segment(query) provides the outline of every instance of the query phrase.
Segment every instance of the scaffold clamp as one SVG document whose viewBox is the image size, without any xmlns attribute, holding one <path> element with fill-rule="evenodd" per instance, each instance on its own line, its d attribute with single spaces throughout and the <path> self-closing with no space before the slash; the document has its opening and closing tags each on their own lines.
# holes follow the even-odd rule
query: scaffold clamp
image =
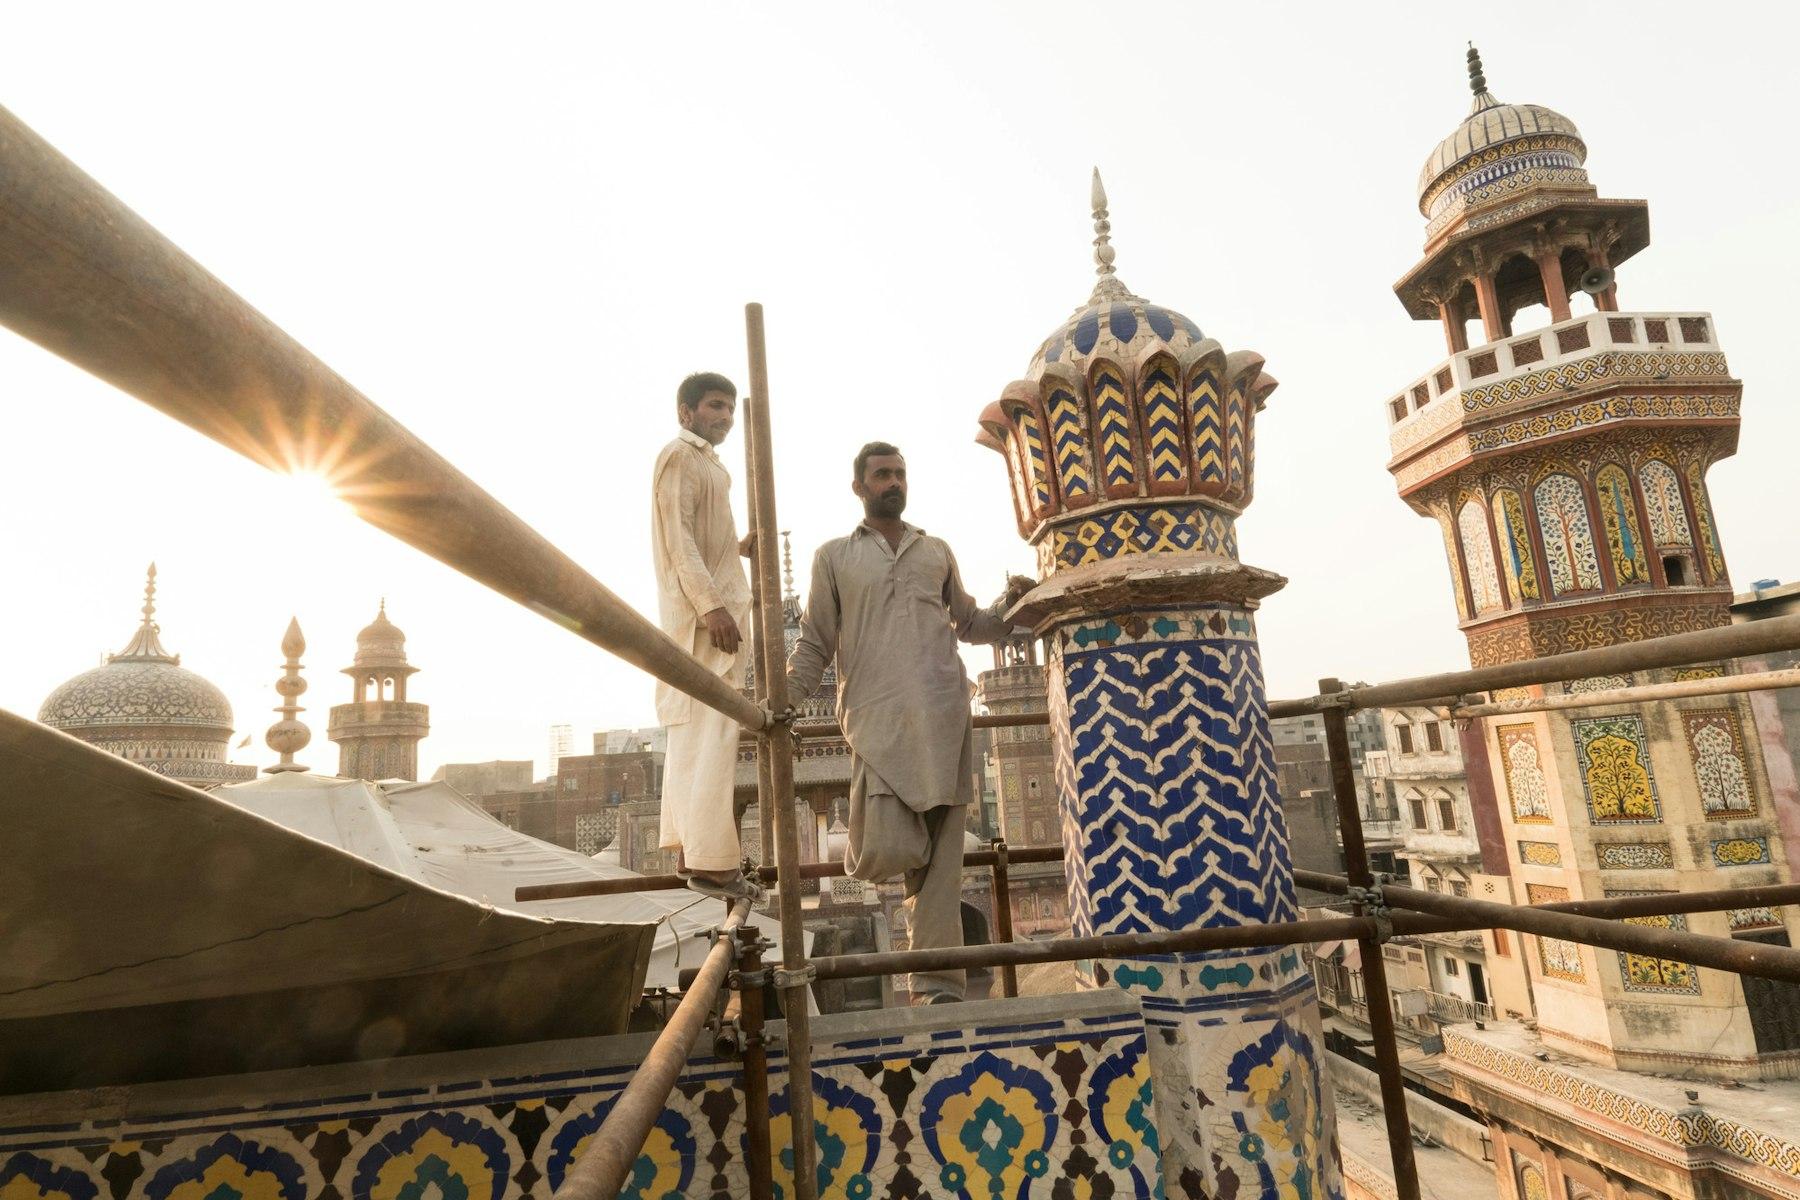
<svg viewBox="0 0 1800 1200">
<path fill-rule="evenodd" d="M 773 969 L 774 983 L 779 988 L 786 989 L 808 985 L 817 979 L 816 965 L 809 961 L 797 969 L 791 970 L 778 966 Z"/>
</svg>

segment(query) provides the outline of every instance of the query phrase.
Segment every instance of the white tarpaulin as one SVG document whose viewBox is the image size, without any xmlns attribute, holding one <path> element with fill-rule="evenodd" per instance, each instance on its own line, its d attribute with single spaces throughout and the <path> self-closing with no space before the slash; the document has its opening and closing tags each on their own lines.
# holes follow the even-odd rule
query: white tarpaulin
<svg viewBox="0 0 1800 1200">
<path fill-rule="evenodd" d="M 435 888 L 489 905 L 557 920 L 657 926 L 645 986 L 674 988 L 679 969 L 698 966 L 708 949 L 707 933 L 727 915 L 724 902 L 686 891 L 660 891 L 515 903 L 514 889 L 534 885 L 635 877 L 635 873 L 510 829 L 445 782 L 369 782 L 289 772 L 218 788 L 212 793 L 272 821 Z M 771 918 L 752 917 L 768 940 L 779 943 L 779 927 Z"/>
</svg>

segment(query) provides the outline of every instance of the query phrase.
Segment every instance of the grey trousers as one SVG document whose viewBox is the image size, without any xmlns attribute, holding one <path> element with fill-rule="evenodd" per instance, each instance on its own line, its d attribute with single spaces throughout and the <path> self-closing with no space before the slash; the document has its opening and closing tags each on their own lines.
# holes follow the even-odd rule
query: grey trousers
<svg viewBox="0 0 1800 1200">
<path fill-rule="evenodd" d="M 917 813 L 895 795 L 878 792 L 864 796 L 860 778 L 854 781 L 849 800 L 849 833 L 844 862 L 848 875 L 869 882 L 880 882 L 903 875 L 913 950 L 963 946 L 961 910 L 965 805 L 942 805 Z M 913 993 L 945 993 L 960 1001 L 965 995 L 965 971 L 914 972 L 910 985 Z"/>
</svg>

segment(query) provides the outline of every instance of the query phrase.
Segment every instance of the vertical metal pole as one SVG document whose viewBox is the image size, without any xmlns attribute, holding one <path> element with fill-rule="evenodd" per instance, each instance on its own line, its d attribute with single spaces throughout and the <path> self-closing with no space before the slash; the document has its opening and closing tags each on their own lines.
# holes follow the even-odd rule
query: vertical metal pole
<svg viewBox="0 0 1800 1200">
<path fill-rule="evenodd" d="M 744 1121 L 748 1151 L 748 1171 L 751 1200 L 773 1200 L 772 1158 L 766 1047 L 764 1036 L 765 1011 L 763 990 L 766 977 L 761 958 L 763 945 L 758 928 L 747 923 L 736 931 L 739 942 L 737 982 L 739 993 L 739 1023 L 743 1036 L 742 1074 L 745 1103 Z"/>
<path fill-rule="evenodd" d="M 1398 1200 L 1420 1200 L 1420 1189 L 1393 1020 L 1391 996 L 1387 985 L 1381 941 L 1372 936 L 1358 939 L 1369 1022 L 1375 1046 L 1383 1109 Z M 1374 884 L 1363 835 L 1347 729 L 1347 710 L 1335 705 L 1322 711 L 1348 880 L 1353 887 L 1369 888 Z M 1319 681 L 1319 693 L 1329 695 L 1344 690 L 1340 680 L 1326 679 Z"/>
<path fill-rule="evenodd" d="M 767 367 L 762 306 L 753 302 L 745 307 L 751 393 L 746 397 L 748 454 L 755 485 L 756 510 L 752 517 L 763 629 L 778 631 L 782 628 L 779 554 L 768 397 Z M 798 838 L 794 808 L 794 739 L 789 725 L 777 722 L 763 731 L 758 756 L 767 763 L 774 816 L 778 896 L 784 970 L 797 973 L 807 966 L 801 911 Z M 817 1200 L 808 984 L 804 979 L 784 989 L 783 1004 L 787 1034 L 788 1094 L 794 1168 L 793 1193 L 796 1200 Z M 779 635 L 765 638 L 760 653 L 768 708 L 777 713 L 788 707 L 784 646 Z"/>
<path fill-rule="evenodd" d="M 766 627 L 766 613 L 762 603 L 761 576 L 753 557 L 751 574 L 753 609 L 753 629 L 757 687 L 755 693 L 756 701 L 767 709 L 768 683 L 768 664 L 764 656 L 765 648 L 773 644 L 784 644 L 783 634 L 779 629 L 772 635 Z M 767 758 L 759 739 L 757 758 L 757 797 L 760 851 L 759 866 L 770 869 L 774 864 L 774 831 L 772 786 L 767 768 Z M 759 488 L 754 460 L 755 450 L 747 430 L 745 438 L 747 461 L 746 497 L 749 528 L 753 531 L 757 529 Z"/>
<path fill-rule="evenodd" d="M 1008 863 L 1007 844 L 1003 838 L 994 838 L 990 844 L 996 856 L 993 868 L 991 895 L 995 921 L 995 940 L 1003 945 L 1013 942 L 1013 932 Z M 1016 970 L 1013 965 L 1001 965 L 1002 993 L 1007 998 L 1018 996 Z"/>
</svg>

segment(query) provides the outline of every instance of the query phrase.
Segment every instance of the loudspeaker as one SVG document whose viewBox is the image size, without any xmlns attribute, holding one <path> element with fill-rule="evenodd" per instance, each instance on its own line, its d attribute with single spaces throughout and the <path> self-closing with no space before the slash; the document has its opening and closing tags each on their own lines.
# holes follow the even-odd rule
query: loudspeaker
<svg viewBox="0 0 1800 1200">
<path fill-rule="evenodd" d="M 1592 295 L 1600 294 L 1612 287 L 1615 277 L 1613 270 L 1606 267 L 1592 267 L 1580 277 L 1578 285 L 1583 292 Z"/>
</svg>

